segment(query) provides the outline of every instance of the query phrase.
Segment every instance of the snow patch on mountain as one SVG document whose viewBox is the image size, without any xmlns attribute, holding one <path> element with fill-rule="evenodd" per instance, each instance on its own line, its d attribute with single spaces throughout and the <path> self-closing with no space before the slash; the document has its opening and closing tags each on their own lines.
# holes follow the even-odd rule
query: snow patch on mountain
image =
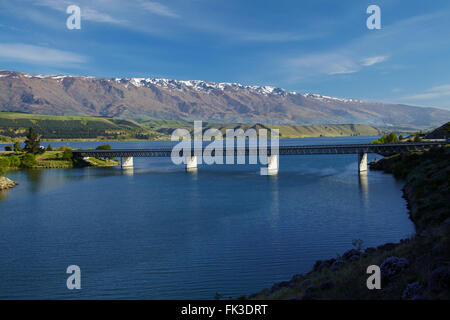
<svg viewBox="0 0 450 320">
<path fill-rule="evenodd" d="M 201 80 L 178 80 L 163 78 L 135 78 L 123 78 L 103 79 L 109 81 L 114 81 L 128 88 L 130 84 L 137 88 L 155 86 L 162 88 L 181 91 L 194 90 L 210 93 L 216 90 L 224 91 L 231 90 L 247 90 L 255 94 L 267 96 L 271 96 L 275 95 L 280 96 L 299 95 L 297 92 L 271 86 L 248 86 L 237 83 L 221 83 L 209 82 Z M 0 78 L 12 77 L 15 78 L 20 75 L 26 78 L 37 79 L 49 79 L 61 82 L 66 78 L 74 78 L 87 80 L 100 79 L 95 77 L 89 76 L 54 75 L 35 75 L 4 70 L 0 70 Z M 340 98 L 310 93 L 305 93 L 300 95 L 307 99 L 313 99 L 323 101 L 331 101 L 347 103 L 363 103 L 363 101 L 354 99 Z"/>
</svg>

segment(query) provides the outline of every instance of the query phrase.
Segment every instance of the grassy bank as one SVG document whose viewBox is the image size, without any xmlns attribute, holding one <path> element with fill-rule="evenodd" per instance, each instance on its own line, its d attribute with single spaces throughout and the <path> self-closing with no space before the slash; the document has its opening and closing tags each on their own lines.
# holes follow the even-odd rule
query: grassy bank
<svg viewBox="0 0 450 320">
<path fill-rule="evenodd" d="M 375 299 L 450 299 L 450 209 L 449 205 L 450 157 L 450 148 L 442 148 L 421 154 L 399 155 L 383 159 L 371 165 L 371 170 L 383 170 L 405 180 L 404 195 L 407 200 L 411 218 L 418 230 L 415 235 L 396 244 L 390 243 L 374 248 L 363 248 L 361 242 L 355 241 L 354 248 L 334 258 L 316 262 L 311 272 L 294 276 L 291 280 L 279 283 L 270 288 L 248 297 L 252 299 Z M 371 265 L 381 266 L 382 290 L 368 290 L 366 283 L 368 276 L 366 268 Z"/>
<path fill-rule="evenodd" d="M 0 155 L 0 174 L 4 174 L 7 170 L 28 169 L 39 169 L 62 168 L 68 168 L 90 166 L 104 167 L 115 166 L 119 164 L 117 160 L 90 158 L 86 160 L 78 159 L 73 158 L 69 153 L 69 155 L 62 150 L 58 151 L 45 151 L 43 154 L 35 155 L 24 153 L 12 153 Z"/>
<path fill-rule="evenodd" d="M 41 137 L 42 141 L 122 141 L 145 140 L 170 140 L 171 133 L 175 130 L 181 128 L 193 132 L 193 122 L 184 121 L 149 119 L 124 119 L 99 117 L 53 116 L 6 112 L 0 112 L 0 142 L 11 143 L 15 140 L 23 141 L 29 127 L 33 127 Z M 273 125 L 203 122 L 203 130 L 214 128 L 219 129 L 224 136 L 227 129 L 241 129 L 245 131 L 249 129 L 279 129 L 280 137 L 285 138 L 328 137 L 361 136 L 379 136 L 384 131 L 369 125 L 347 124 L 317 125 Z"/>
</svg>

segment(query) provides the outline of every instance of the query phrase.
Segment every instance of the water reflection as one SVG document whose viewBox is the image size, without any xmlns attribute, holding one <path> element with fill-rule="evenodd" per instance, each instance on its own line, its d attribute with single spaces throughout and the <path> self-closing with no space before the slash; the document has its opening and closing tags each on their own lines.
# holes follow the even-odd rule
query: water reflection
<svg viewBox="0 0 450 320">
<path fill-rule="evenodd" d="M 280 209 L 279 208 L 279 192 L 278 179 L 278 175 L 270 175 L 269 177 L 268 175 L 270 190 L 271 210 L 272 224 L 274 225 L 278 222 L 279 218 Z"/>
<path fill-rule="evenodd" d="M 8 197 L 8 192 L 10 191 L 6 190 L 0 190 L 0 201 L 2 200 L 6 200 Z"/>
<path fill-rule="evenodd" d="M 361 194 L 364 201 L 364 204 L 367 205 L 368 201 L 369 194 L 368 179 L 368 175 L 367 171 L 365 172 L 360 172 L 359 175 L 359 189 Z"/>
<path fill-rule="evenodd" d="M 43 182 L 43 178 L 44 170 L 38 169 L 30 169 L 28 170 L 24 170 L 25 176 L 26 174 L 27 179 L 30 183 L 30 189 L 32 193 L 37 193 L 40 191 L 42 182 Z"/>
<path fill-rule="evenodd" d="M 131 176 L 135 175 L 134 174 L 134 168 L 123 168 L 122 171 L 122 175 Z"/>
</svg>

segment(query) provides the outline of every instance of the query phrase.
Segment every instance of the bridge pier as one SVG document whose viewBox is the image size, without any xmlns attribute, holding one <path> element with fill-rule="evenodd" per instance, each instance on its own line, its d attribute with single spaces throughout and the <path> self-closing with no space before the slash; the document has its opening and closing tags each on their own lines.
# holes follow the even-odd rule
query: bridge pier
<svg viewBox="0 0 450 320">
<path fill-rule="evenodd" d="M 122 157 L 121 160 L 121 168 L 126 169 L 133 168 L 134 164 L 133 159 L 133 157 Z"/>
<path fill-rule="evenodd" d="M 278 155 L 272 155 L 268 157 L 268 161 L 267 168 L 261 168 L 260 171 L 260 175 L 278 175 L 279 161 Z"/>
<path fill-rule="evenodd" d="M 195 156 L 186 156 L 186 162 L 185 160 L 186 166 L 186 171 L 188 172 L 192 172 L 197 171 L 197 157 Z"/>
<path fill-rule="evenodd" d="M 359 168 L 359 172 L 361 173 L 363 172 L 367 172 L 367 153 L 359 153 L 358 162 Z"/>
</svg>

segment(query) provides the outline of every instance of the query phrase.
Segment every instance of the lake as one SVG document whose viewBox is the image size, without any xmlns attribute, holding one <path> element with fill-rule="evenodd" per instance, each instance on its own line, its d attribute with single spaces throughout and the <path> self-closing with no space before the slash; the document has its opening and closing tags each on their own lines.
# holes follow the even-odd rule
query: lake
<svg viewBox="0 0 450 320">
<path fill-rule="evenodd" d="M 360 176 L 357 171 L 357 155 L 311 155 L 307 156 L 281 156 L 278 176 L 259 176 L 260 165 L 199 165 L 198 173 L 186 173 L 183 166 L 174 166 L 169 158 L 135 158 L 133 171 L 114 168 L 53 169 L 8 172 L 6 176 L 20 184 L 15 189 L 0 193 L 0 299 L 213 299 L 217 293 L 234 297 L 257 292 L 280 281 L 288 280 L 295 274 L 309 272 L 316 260 L 331 258 L 352 248 L 352 240 L 361 238 L 365 247 L 400 241 L 414 232 L 401 191 L 403 183 L 386 174 L 373 172 Z M 325 144 L 368 143 L 374 137 L 349 137 L 345 138 L 313 138 L 280 140 L 280 144 Z M 81 290 L 68 290 L 66 269 L 70 264 L 81 267 Z M 171 142 L 149 142 L 110 142 L 113 148 L 146 148 L 171 145 Z M 51 142 L 52 147 L 65 145 L 75 148 L 95 147 L 105 142 Z M 369 162 L 380 155 L 369 155 Z"/>
</svg>

